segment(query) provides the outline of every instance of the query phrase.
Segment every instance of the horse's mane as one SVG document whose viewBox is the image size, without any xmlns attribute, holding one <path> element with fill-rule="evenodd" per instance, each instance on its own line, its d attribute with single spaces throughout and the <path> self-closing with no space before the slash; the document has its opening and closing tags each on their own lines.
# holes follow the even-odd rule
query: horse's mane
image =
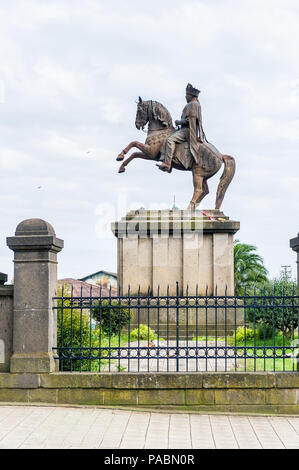
<svg viewBox="0 0 299 470">
<path fill-rule="evenodd" d="M 156 101 L 151 101 L 152 106 L 152 110 L 154 118 L 154 119 L 158 120 L 167 127 L 173 127 L 172 118 L 168 110 L 160 103 Z"/>
</svg>

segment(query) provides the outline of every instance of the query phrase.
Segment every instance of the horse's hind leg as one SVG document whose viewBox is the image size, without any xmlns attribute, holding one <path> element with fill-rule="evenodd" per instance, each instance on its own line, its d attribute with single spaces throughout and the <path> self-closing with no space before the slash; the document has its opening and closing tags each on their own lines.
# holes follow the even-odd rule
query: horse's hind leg
<svg viewBox="0 0 299 470">
<path fill-rule="evenodd" d="M 124 161 L 120 167 L 118 173 L 122 173 L 125 172 L 125 168 L 133 159 L 138 158 L 144 159 L 147 160 L 152 160 L 152 158 L 142 152 L 135 152 L 131 155 L 125 160 Z"/>
<path fill-rule="evenodd" d="M 235 159 L 232 157 L 227 155 L 223 155 L 222 157 L 224 162 L 225 167 L 218 186 L 217 191 L 215 209 L 219 210 L 223 201 L 226 191 L 234 176 L 235 172 Z"/>
</svg>

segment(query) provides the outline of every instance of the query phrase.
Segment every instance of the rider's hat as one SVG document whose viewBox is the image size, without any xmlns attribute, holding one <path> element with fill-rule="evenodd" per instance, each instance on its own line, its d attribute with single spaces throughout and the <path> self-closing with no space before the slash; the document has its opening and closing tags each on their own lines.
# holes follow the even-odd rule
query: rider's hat
<svg viewBox="0 0 299 470">
<path fill-rule="evenodd" d="M 199 95 L 200 92 L 201 91 L 195 88 L 189 83 L 188 84 L 186 88 L 186 93 L 196 97 Z"/>
</svg>

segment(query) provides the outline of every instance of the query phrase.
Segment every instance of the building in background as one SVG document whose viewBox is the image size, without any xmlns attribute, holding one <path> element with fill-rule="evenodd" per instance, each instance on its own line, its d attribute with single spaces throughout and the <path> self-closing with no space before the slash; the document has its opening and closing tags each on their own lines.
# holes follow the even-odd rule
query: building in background
<svg viewBox="0 0 299 470">
<path fill-rule="evenodd" d="M 92 274 L 78 280 L 81 281 L 98 286 L 102 286 L 104 288 L 108 288 L 117 289 L 117 274 L 103 270 L 102 270 Z"/>
</svg>

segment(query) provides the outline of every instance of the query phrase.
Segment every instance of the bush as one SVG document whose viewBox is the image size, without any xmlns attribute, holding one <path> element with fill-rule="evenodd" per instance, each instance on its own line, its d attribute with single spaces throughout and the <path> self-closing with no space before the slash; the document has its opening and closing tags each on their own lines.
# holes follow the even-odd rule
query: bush
<svg viewBox="0 0 299 470">
<path fill-rule="evenodd" d="M 63 370 L 68 371 L 72 370 L 76 371 L 83 370 L 81 371 L 98 370 L 99 364 L 98 360 L 83 359 L 92 354 L 90 347 L 99 347 L 99 330 L 92 328 L 89 311 L 83 310 L 81 316 L 81 309 L 71 308 L 71 303 L 68 299 L 70 296 L 70 289 L 66 286 L 64 286 L 63 300 L 59 299 L 57 302 L 57 347 L 70 348 L 80 348 L 73 351 L 70 349 L 64 349 L 58 352 L 58 357 L 65 359 L 59 363 L 63 366 Z M 71 356 L 82 356 L 81 365 L 79 359 L 66 359 Z M 62 288 L 58 287 L 58 297 L 62 296 Z M 80 349 L 82 348 L 89 348 L 87 349 Z"/>
<path fill-rule="evenodd" d="M 93 304 L 92 313 L 92 317 L 99 323 L 99 327 L 101 331 L 104 335 L 110 336 L 117 335 L 124 327 L 128 325 L 131 318 L 132 318 L 133 314 L 127 306 L 125 302 L 120 302 L 116 299 L 111 301 L 112 300 L 105 300 L 97 301 Z"/>
<path fill-rule="evenodd" d="M 274 335 L 275 337 L 276 332 L 275 328 L 273 331 L 273 326 L 265 323 L 259 322 L 256 326 L 256 335 L 259 339 L 263 340 L 264 339 L 268 339 L 273 338 Z"/>
<path fill-rule="evenodd" d="M 254 338 L 254 330 L 250 328 L 248 328 L 244 326 L 241 326 L 237 328 L 236 332 L 234 332 L 232 336 L 234 341 L 241 342 L 245 341 L 245 336 L 247 341 Z"/>
<path fill-rule="evenodd" d="M 143 340 L 147 340 L 151 341 L 157 338 L 157 336 L 155 333 L 155 331 L 144 324 L 140 324 L 138 328 L 134 329 L 131 333 L 130 338 L 133 341 Z"/>
</svg>

